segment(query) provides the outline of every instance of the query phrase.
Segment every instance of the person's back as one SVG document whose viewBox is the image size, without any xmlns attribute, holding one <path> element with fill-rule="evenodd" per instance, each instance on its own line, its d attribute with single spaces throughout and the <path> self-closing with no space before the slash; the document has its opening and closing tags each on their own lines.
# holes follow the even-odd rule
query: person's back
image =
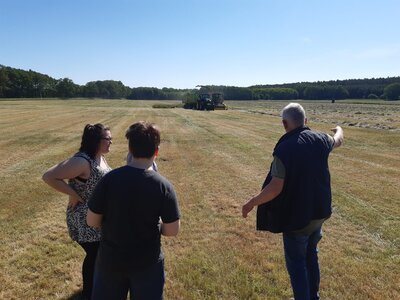
<svg viewBox="0 0 400 300">
<path fill-rule="evenodd" d="M 160 236 L 177 236 L 180 226 L 180 215 L 176 196 L 173 186 L 163 177 L 153 170 L 154 161 L 159 152 L 160 136 L 158 129 L 148 122 L 139 122 L 130 126 L 126 133 L 126 137 L 129 141 L 129 150 L 132 155 L 132 159 L 128 161 L 128 165 L 114 170 L 102 179 L 97 186 L 89 202 L 89 209 L 87 219 L 89 225 L 95 227 L 102 227 L 102 236 L 96 266 L 92 299 L 125 300 L 129 290 L 131 299 L 162 299 L 165 279 L 163 257 L 160 242 Z"/>
<path fill-rule="evenodd" d="M 160 216 L 164 223 L 174 222 L 179 218 L 175 192 L 169 181 L 155 171 L 136 168 L 131 166 L 125 166 L 114 170 L 105 176 L 94 195 L 100 199 L 90 206 L 91 211 L 104 211 L 102 226 L 103 237 L 99 251 L 103 266 L 109 269 L 139 269 L 158 262 L 163 259 L 160 242 Z"/>
<path fill-rule="evenodd" d="M 333 127 L 334 136 L 310 130 L 306 125 L 307 119 L 303 107 L 297 103 L 291 103 L 282 110 L 282 123 L 286 132 L 276 144 L 273 155 L 274 159 L 260 193 L 247 201 L 242 208 L 242 214 L 245 218 L 252 209 L 257 205 L 257 230 L 265 230 L 277 233 L 282 233 L 286 265 L 290 278 L 295 299 L 319 299 L 319 289 L 320 277 L 317 246 L 322 236 L 321 232 L 323 223 L 331 214 L 331 194 L 330 177 L 328 165 L 328 157 L 333 148 L 339 147 L 343 141 L 343 129 L 339 126 Z"/>
<path fill-rule="evenodd" d="M 280 196 L 283 208 L 282 217 L 284 218 L 282 231 L 289 231 L 301 229 L 308 224 L 311 220 L 327 218 L 331 215 L 331 202 L 330 175 L 328 165 L 328 156 L 333 147 L 333 140 L 326 134 L 310 130 L 308 127 L 300 127 L 289 132 L 284 140 L 279 143 L 274 151 L 274 156 L 281 160 L 285 168 L 285 184 Z"/>
</svg>

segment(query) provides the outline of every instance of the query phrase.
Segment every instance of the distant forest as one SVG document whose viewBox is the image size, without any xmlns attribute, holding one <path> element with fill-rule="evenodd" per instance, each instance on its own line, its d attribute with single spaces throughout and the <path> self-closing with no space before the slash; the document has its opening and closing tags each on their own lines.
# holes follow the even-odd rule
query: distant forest
<svg viewBox="0 0 400 300">
<path fill-rule="evenodd" d="M 120 81 L 108 80 L 88 82 L 84 85 L 78 85 L 68 78 L 55 79 L 47 75 L 30 70 L 28 71 L 0 65 L 0 98 L 73 98 L 80 97 L 114 99 L 119 99 L 174 100 L 182 100 L 190 98 L 199 93 L 221 92 L 226 100 L 292 100 L 296 99 L 315 100 L 368 99 L 400 100 L 400 77 L 396 77 L 364 79 L 356 79 L 329 81 L 307 82 L 269 85 L 258 85 L 245 87 L 206 85 L 200 86 L 200 89 L 185 89 L 142 87 L 131 88 L 125 85 Z"/>
</svg>

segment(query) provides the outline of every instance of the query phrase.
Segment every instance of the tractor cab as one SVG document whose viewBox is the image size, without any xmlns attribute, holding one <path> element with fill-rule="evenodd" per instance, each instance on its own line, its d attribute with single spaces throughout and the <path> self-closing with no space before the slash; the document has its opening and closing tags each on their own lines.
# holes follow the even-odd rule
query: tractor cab
<svg viewBox="0 0 400 300">
<path fill-rule="evenodd" d="M 212 98 L 209 94 L 205 93 L 199 95 L 199 98 L 197 102 L 197 106 L 196 109 L 199 110 L 214 110 L 214 105 L 212 99 Z"/>
</svg>

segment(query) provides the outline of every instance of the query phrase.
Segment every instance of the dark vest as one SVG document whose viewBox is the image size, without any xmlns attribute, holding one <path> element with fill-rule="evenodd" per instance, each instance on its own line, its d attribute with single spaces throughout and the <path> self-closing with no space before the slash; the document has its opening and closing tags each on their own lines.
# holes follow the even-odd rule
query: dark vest
<svg viewBox="0 0 400 300">
<path fill-rule="evenodd" d="M 276 198 L 271 201 L 257 207 L 257 230 L 264 230 L 276 233 L 283 232 L 288 232 L 301 229 L 310 223 L 310 220 L 328 218 L 331 214 L 331 199 L 330 176 L 328 165 L 328 157 L 333 146 L 327 135 L 319 132 L 312 131 L 307 127 L 300 127 L 289 132 L 282 136 L 276 145 L 274 149 L 273 155 L 278 157 L 284 165 L 286 173 L 282 192 Z M 270 182 L 272 178 L 270 170 L 262 187 L 263 188 Z"/>
</svg>

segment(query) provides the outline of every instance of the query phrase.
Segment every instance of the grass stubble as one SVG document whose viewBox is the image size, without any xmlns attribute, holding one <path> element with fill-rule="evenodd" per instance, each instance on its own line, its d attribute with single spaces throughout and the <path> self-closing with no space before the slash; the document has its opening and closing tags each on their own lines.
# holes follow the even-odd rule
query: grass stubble
<svg viewBox="0 0 400 300">
<path fill-rule="evenodd" d="M 283 133 L 279 119 L 279 112 L 287 102 L 269 101 L 227 102 L 231 109 L 226 111 L 203 112 L 179 109 L 152 109 L 153 101 L 93 100 L 52 101 L 0 101 L 0 178 L 1 182 L 0 205 L 0 299 L 68 299 L 81 289 L 81 265 L 83 254 L 80 248 L 69 239 L 65 223 L 65 209 L 67 197 L 51 190 L 41 180 L 41 174 L 50 166 L 72 155 L 79 146 L 82 129 L 86 123 L 102 122 L 110 126 L 114 138 L 111 152 L 106 157 L 112 167 L 123 165 L 127 150 L 124 131 L 133 122 L 144 119 L 156 123 L 162 131 L 162 141 L 158 163 L 161 173 L 171 180 L 177 191 L 182 212 L 182 230 L 177 238 L 163 238 L 166 261 L 167 280 L 165 294 L 165 299 L 288 299 L 291 295 L 289 281 L 284 265 L 281 236 L 255 230 L 255 211 L 246 219 L 241 219 L 241 204 L 259 190 L 270 163 L 273 146 Z M 337 122 L 344 127 L 346 140 L 345 145 L 331 153 L 330 164 L 332 180 L 334 213 L 324 227 L 324 237 L 320 243 L 321 281 L 321 296 L 325 299 L 400 299 L 399 281 L 400 275 L 399 206 L 400 139 L 399 124 L 390 120 L 400 120 L 400 105 L 345 103 L 304 102 L 312 128 L 327 132 Z"/>
</svg>

